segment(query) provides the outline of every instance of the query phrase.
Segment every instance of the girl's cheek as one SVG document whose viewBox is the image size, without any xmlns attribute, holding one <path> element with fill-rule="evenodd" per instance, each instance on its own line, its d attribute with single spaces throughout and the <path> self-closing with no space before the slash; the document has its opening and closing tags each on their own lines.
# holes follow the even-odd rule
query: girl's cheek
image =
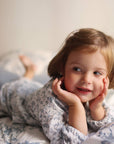
<svg viewBox="0 0 114 144">
<path fill-rule="evenodd" d="M 99 83 L 100 93 L 101 93 L 104 87 L 103 78 Z"/>
<path fill-rule="evenodd" d="M 103 79 L 100 79 L 100 80 L 96 82 L 96 91 L 98 95 L 102 92 L 103 88 L 104 88 Z"/>
</svg>

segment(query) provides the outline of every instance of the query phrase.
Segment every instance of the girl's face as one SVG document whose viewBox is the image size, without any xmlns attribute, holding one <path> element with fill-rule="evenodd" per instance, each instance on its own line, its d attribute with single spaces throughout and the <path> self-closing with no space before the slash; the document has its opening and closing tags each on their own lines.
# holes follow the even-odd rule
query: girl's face
<svg viewBox="0 0 114 144">
<path fill-rule="evenodd" d="M 69 55 L 65 65 L 64 78 L 64 83 L 66 90 L 67 90 L 75 94 L 79 97 L 82 102 L 86 102 L 91 100 L 97 97 L 102 91 L 104 86 L 103 79 L 106 78 L 107 74 L 107 69 L 106 62 L 103 55 L 98 51 L 91 53 L 86 53 L 78 51 L 74 50 L 76 51 L 72 51 Z"/>
</svg>

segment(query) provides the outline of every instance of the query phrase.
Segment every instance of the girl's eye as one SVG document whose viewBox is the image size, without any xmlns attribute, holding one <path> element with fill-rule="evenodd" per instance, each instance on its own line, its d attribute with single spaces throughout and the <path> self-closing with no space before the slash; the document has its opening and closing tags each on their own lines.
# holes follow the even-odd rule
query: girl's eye
<svg viewBox="0 0 114 144">
<path fill-rule="evenodd" d="M 81 69 L 77 67 L 74 67 L 73 70 L 79 72 L 81 71 Z"/>
<path fill-rule="evenodd" d="M 100 72 L 96 71 L 93 73 L 96 75 L 102 75 Z"/>
</svg>

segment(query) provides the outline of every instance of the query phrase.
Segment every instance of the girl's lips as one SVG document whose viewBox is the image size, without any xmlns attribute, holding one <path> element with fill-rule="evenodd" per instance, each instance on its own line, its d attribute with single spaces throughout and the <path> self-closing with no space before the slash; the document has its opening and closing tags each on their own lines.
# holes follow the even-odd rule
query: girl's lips
<svg viewBox="0 0 114 144">
<path fill-rule="evenodd" d="M 85 88 L 77 88 L 78 91 L 83 94 L 87 94 L 91 92 L 92 92 L 92 90 Z"/>
</svg>

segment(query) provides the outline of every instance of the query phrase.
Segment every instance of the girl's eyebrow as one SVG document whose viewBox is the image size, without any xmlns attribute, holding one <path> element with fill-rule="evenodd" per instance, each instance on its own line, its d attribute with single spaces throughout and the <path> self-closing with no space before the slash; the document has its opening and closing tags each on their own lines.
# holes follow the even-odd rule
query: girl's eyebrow
<svg viewBox="0 0 114 144">
<path fill-rule="evenodd" d="M 107 72 L 107 69 L 103 68 L 101 68 L 97 67 L 96 69 L 98 70 Z"/>
<path fill-rule="evenodd" d="M 74 61 L 73 60 L 70 64 L 74 65 L 77 64 L 82 65 L 78 62 Z"/>
<path fill-rule="evenodd" d="M 70 66 L 81 66 L 81 64 L 74 62 L 76 63 L 70 63 Z"/>
</svg>

